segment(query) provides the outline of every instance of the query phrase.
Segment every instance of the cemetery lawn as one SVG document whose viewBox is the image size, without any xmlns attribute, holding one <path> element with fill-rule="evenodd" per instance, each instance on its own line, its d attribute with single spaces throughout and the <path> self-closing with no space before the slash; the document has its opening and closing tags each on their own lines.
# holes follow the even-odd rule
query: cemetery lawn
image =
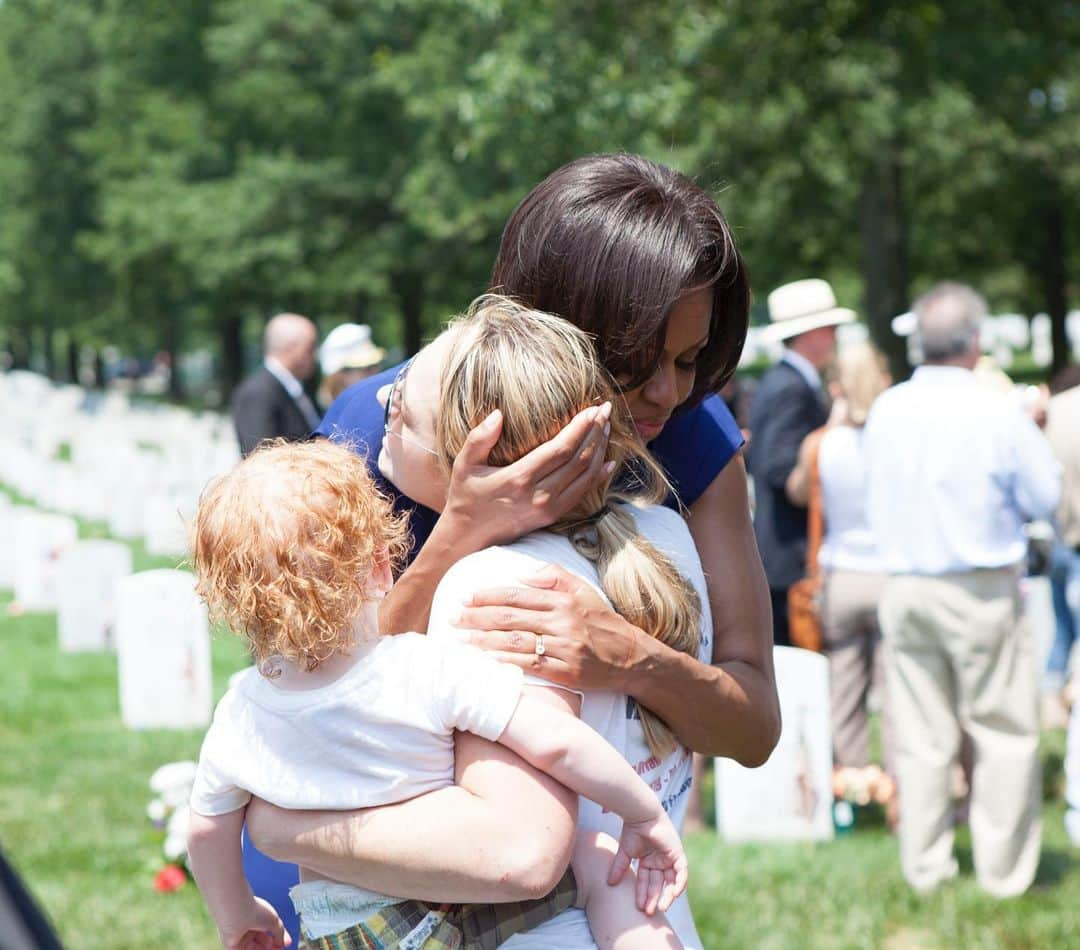
<svg viewBox="0 0 1080 950">
<path fill-rule="evenodd" d="M 55 614 L 6 615 L 10 595 L 0 595 L 0 638 L 5 650 L 0 692 L 0 844 L 54 920 L 66 948 L 215 947 L 215 933 L 193 884 L 167 895 L 152 890 L 153 873 L 161 866 L 160 841 L 145 818 L 149 775 L 165 761 L 196 757 L 201 736 L 193 732 L 128 732 L 119 721 L 115 659 L 108 655 L 61 655 L 57 649 Z M 1037 884 L 1024 898 L 998 903 L 982 895 L 971 878 L 970 838 L 960 835 L 961 879 L 932 897 L 920 900 L 908 891 L 899 874 L 895 842 L 877 822 L 826 845 L 723 846 L 710 832 L 689 837 L 692 902 L 706 948 L 871 948 L 972 947 L 1003 948 L 1080 946 L 1080 851 L 1070 848 L 1062 828 L 1061 778 L 1062 734 L 1045 735 L 1047 801 L 1044 808 L 1044 849 Z M 228 675 L 246 663 L 240 642 L 217 637 L 213 646 L 215 698 L 223 693 Z M 136 554 L 136 569 L 151 566 Z"/>
</svg>

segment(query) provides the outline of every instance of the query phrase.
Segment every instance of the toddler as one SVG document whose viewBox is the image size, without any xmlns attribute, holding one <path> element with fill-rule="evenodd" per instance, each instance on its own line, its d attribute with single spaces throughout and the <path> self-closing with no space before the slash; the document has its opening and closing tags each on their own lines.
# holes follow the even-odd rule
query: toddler
<svg viewBox="0 0 1080 950">
<path fill-rule="evenodd" d="M 610 934 L 614 919 L 637 925 L 644 910 L 659 924 L 642 946 L 671 946 L 662 913 L 685 888 L 688 866 L 678 835 L 656 797 L 628 764 L 604 739 L 574 716 L 531 697 L 519 668 L 499 663 L 473 648 L 412 633 L 379 636 L 377 606 L 391 585 L 392 567 L 408 548 L 407 526 L 374 487 L 362 458 L 342 445 L 321 441 L 302 444 L 275 443 L 261 448 L 206 490 L 194 523 L 194 559 L 199 591 L 216 615 L 247 637 L 256 662 L 222 698 L 204 742 L 192 796 L 189 853 L 192 870 L 226 948 L 281 947 L 289 940 L 270 905 L 253 896 L 242 872 L 240 838 L 247 801 L 254 795 L 285 808 L 351 810 L 397 802 L 453 783 L 453 730 L 466 730 L 506 746 L 531 764 L 624 820 L 618 849 L 596 840 L 576 850 L 574 861 L 578 904 Z M 357 926 L 365 943 L 347 945 L 488 948 L 541 920 L 521 913 L 521 905 L 435 905 L 382 895 L 325 879 L 302 867 L 300 883 L 291 893 L 310 947 L 337 947 L 334 935 Z M 570 904 L 533 901 L 549 917 Z M 625 873 L 636 858 L 636 876 Z"/>
</svg>

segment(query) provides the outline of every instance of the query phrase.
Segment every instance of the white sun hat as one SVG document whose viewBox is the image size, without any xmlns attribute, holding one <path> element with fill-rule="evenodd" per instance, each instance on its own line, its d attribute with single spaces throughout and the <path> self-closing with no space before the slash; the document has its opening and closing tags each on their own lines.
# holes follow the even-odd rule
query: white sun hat
<svg viewBox="0 0 1080 950">
<path fill-rule="evenodd" d="M 370 326 L 360 324 L 348 323 L 337 326 L 329 333 L 319 349 L 320 368 L 323 375 L 327 376 L 344 369 L 365 369 L 378 365 L 384 358 L 386 352 L 372 342 Z"/>
<path fill-rule="evenodd" d="M 768 308 L 771 324 L 762 331 L 762 337 L 768 341 L 782 341 L 820 327 L 834 326 L 855 321 L 856 315 L 853 310 L 838 307 L 833 290 L 827 281 L 819 279 L 806 279 L 782 285 L 767 296 Z"/>
</svg>

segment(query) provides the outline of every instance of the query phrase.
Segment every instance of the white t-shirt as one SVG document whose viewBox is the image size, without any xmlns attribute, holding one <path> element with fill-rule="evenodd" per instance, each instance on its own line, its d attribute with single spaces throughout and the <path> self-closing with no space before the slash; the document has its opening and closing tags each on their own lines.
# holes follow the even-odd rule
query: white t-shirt
<svg viewBox="0 0 1080 950">
<path fill-rule="evenodd" d="M 594 565 L 578 553 L 566 538 L 547 532 L 536 532 L 510 545 L 485 549 L 462 560 L 447 573 L 434 596 L 428 633 L 434 640 L 453 635 L 452 618 L 474 591 L 494 586 L 516 585 L 546 562 L 557 564 L 585 580 L 602 594 Z M 584 691 L 580 718 L 607 739 L 654 790 L 677 828 L 681 828 L 685 815 L 692 775 L 691 752 L 682 747 L 661 761 L 649 752 L 633 701 L 624 694 L 602 691 Z M 710 664 L 712 651 L 712 627 L 704 575 L 694 542 L 683 519 L 671 510 L 659 506 L 642 509 L 632 508 L 639 531 L 691 581 L 702 603 L 702 640 L 698 659 Z M 516 935 L 501 945 L 509 950 L 593 950 L 595 946 L 583 910 L 571 909 L 526 933 Z M 602 831 L 618 839 L 622 820 L 588 800 L 580 799 L 578 828 Z M 687 948 L 701 947 L 685 893 L 667 913 L 669 921 Z M 553 684 L 529 676 L 529 681 L 549 687 Z"/>
<path fill-rule="evenodd" d="M 843 425 L 828 429 L 822 438 L 819 451 L 819 469 L 823 500 L 825 531 L 819 555 L 819 562 L 823 568 L 864 573 L 880 573 L 884 571 L 884 564 L 869 524 L 867 509 L 867 491 L 866 466 L 863 454 L 863 428 Z"/>
<path fill-rule="evenodd" d="M 244 672 L 219 703 L 203 745 L 190 802 L 195 813 L 212 816 L 242 808 L 253 795 L 286 809 L 351 810 L 398 802 L 454 783 L 453 731 L 462 729 L 494 741 L 504 731 L 521 697 L 522 671 L 489 658 L 476 648 L 408 633 L 383 637 L 342 676 L 325 687 L 308 690 L 282 690 L 252 668 Z"/>
</svg>

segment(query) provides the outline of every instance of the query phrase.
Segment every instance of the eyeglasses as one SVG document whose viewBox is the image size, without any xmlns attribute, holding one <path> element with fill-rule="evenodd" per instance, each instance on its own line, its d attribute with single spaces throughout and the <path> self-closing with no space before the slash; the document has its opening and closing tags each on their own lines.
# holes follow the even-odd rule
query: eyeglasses
<svg viewBox="0 0 1080 950">
<path fill-rule="evenodd" d="M 405 377 L 415 358 L 414 355 L 402 365 L 396 374 L 386 398 L 384 410 L 384 437 L 392 435 L 398 438 L 404 443 L 412 445 L 431 455 L 438 457 L 439 453 L 433 449 L 419 442 L 391 429 L 392 412 L 401 415 L 400 406 L 395 404 L 400 402 L 402 387 Z"/>
</svg>

